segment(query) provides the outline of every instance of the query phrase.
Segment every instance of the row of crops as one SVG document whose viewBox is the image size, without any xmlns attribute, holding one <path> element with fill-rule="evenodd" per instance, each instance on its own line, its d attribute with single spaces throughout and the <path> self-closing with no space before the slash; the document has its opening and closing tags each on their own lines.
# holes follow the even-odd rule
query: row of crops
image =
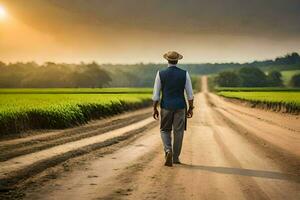
<svg viewBox="0 0 300 200">
<path fill-rule="evenodd" d="M 296 114 L 300 114 L 300 91 L 295 90 L 291 90 L 285 89 L 287 90 L 276 89 L 271 91 L 270 87 L 268 90 L 263 88 L 257 89 L 259 88 L 253 88 L 251 91 L 251 88 L 243 89 L 241 88 L 234 90 L 227 88 L 222 89 L 222 88 L 217 89 L 217 94 L 224 97 L 237 99 L 246 101 L 250 102 L 253 107 L 257 107 L 264 108 L 279 112 L 283 112 Z"/>
<path fill-rule="evenodd" d="M 111 89 L 28 89 L 0 89 L 0 136 L 12 134 L 34 129 L 57 129 L 70 127 L 88 122 L 89 120 L 101 118 L 121 113 L 125 111 L 131 110 L 147 106 L 151 104 L 151 90 L 146 88 L 146 89 L 113 88 Z"/>
</svg>

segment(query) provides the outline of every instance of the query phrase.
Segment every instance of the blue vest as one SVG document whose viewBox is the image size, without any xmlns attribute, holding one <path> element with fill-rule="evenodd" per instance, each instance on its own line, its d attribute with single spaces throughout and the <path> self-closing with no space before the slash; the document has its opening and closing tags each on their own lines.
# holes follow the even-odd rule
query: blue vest
<svg viewBox="0 0 300 200">
<path fill-rule="evenodd" d="M 186 81 L 186 71 L 179 68 L 175 66 L 171 66 L 166 69 L 159 72 L 162 87 L 162 91 L 161 108 L 166 109 L 173 110 L 178 109 L 182 109 L 186 108 L 186 103 L 185 99 L 184 92 Z"/>
</svg>

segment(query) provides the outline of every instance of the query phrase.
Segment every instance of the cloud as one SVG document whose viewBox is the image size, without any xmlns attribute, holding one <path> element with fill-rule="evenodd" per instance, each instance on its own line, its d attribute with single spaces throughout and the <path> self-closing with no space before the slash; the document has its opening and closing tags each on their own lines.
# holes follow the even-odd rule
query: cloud
<svg viewBox="0 0 300 200">
<path fill-rule="evenodd" d="M 63 55 L 67 54 L 70 61 L 72 56 L 79 60 L 86 59 L 112 60 L 118 56 L 118 61 L 125 62 L 143 61 L 148 59 L 157 60 L 161 56 L 154 56 L 161 52 L 173 48 L 190 53 L 190 61 L 197 61 L 197 52 L 204 54 L 210 60 L 223 60 L 243 58 L 242 60 L 248 60 L 250 56 L 265 57 L 276 54 L 300 49 L 296 46 L 300 44 L 300 0 L 181 0 L 44 0 L 2 0 L 14 17 L 21 22 L 41 35 L 40 37 L 50 38 L 55 44 L 51 59 L 59 58 L 63 60 Z M 20 35 L 11 49 L 13 53 L 13 47 L 17 49 L 17 41 L 26 39 Z M 0 50 L 7 47 L 0 46 Z M 33 43 L 38 41 L 27 41 Z M 44 60 L 46 55 L 42 54 Z M 248 47 L 248 51 L 243 50 Z M 216 57 L 217 53 L 220 57 Z M 188 54 L 185 58 L 189 58 Z"/>
<path fill-rule="evenodd" d="M 16 0 L 8 0 L 9 4 L 17 9 L 25 22 L 31 23 L 38 28 L 45 31 L 56 31 L 60 29 L 71 32 L 71 27 L 81 29 L 79 28 L 88 27 L 92 30 L 102 31 L 113 30 L 120 28 L 131 30 L 139 30 L 155 32 L 175 32 L 179 34 L 235 34 L 250 35 L 257 34 L 263 36 L 295 36 L 300 33 L 300 1 L 296 0 L 250 0 L 185 0 L 148 0 L 144 1 L 136 0 L 62 0 L 28 0 L 24 1 Z"/>
</svg>

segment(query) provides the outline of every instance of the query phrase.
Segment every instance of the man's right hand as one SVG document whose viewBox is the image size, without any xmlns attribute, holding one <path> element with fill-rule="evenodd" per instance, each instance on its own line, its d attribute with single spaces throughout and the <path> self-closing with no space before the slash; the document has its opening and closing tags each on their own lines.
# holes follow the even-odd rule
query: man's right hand
<svg viewBox="0 0 300 200">
<path fill-rule="evenodd" d="M 156 120 L 160 119 L 159 118 L 159 112 L 157 108 L 154 108 L 153 113 L 153 118 Z"/>
</svg>

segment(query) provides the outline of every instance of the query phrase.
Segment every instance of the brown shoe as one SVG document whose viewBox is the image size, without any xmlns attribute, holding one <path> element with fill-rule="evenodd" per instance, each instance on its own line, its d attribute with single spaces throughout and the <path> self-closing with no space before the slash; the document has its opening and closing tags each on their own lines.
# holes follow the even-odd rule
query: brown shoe
<svg viewBox="0 0 300 200">
<path fill-rule="evenodd" d="M 165 165 L 166 166 L 172 167 L 173 163 L 172 157 L 173 159 L 172 152 L 173 151 L 167 151 L 166 153 L 165 160 L 166 158 Z"/>
</svg>

